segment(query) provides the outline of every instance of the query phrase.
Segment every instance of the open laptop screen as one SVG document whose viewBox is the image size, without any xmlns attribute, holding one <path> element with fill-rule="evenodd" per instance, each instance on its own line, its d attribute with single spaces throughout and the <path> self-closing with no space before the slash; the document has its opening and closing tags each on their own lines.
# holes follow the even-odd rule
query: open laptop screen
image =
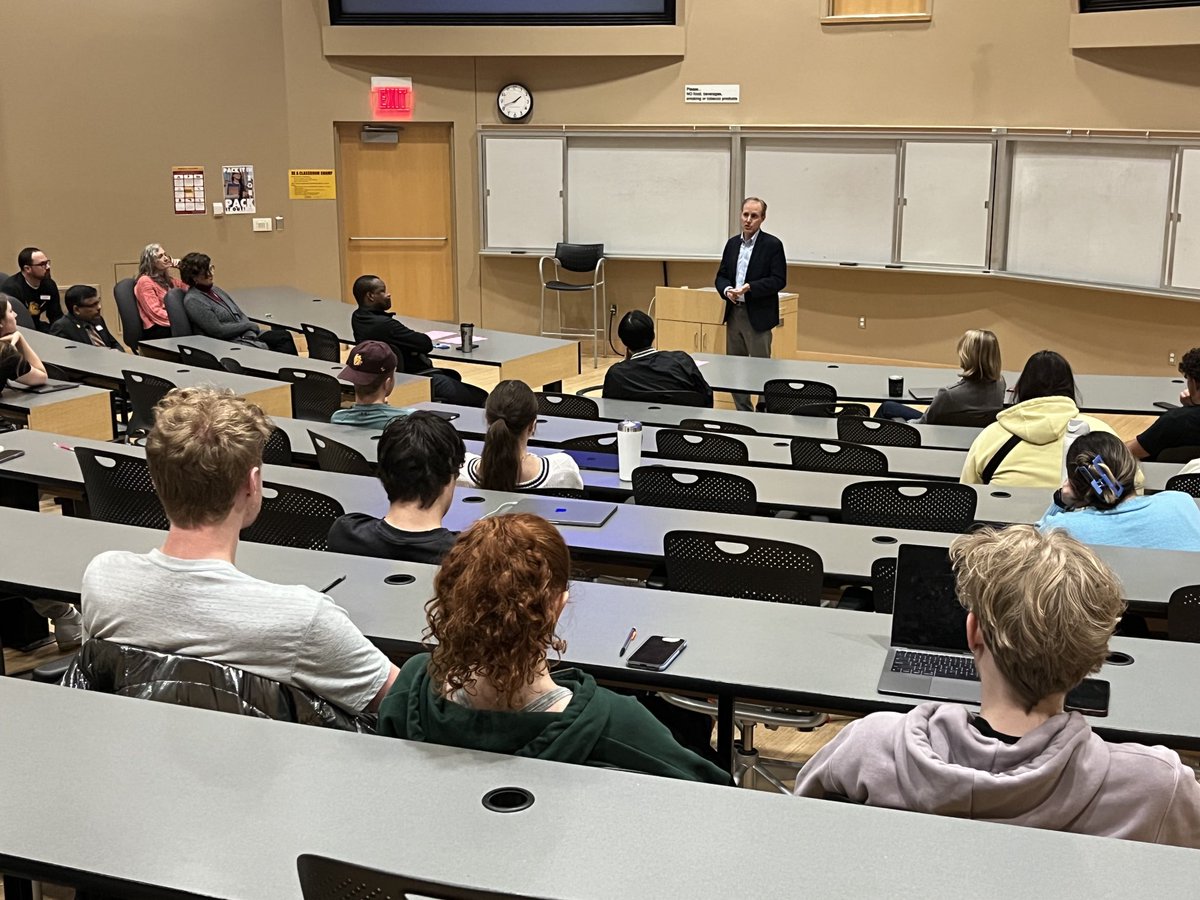
<svg viewBox="0 0 1200 900">
<path fill-rule="evenodd" d="M 892 647 L 962 652 L 968 651 L 965 630 L 966 612 L 957 599 L 955 581 L 947 548 L 918 545 L 902 545 L 898 552 L 897 568 L 892 627 Z"/>
</svg>

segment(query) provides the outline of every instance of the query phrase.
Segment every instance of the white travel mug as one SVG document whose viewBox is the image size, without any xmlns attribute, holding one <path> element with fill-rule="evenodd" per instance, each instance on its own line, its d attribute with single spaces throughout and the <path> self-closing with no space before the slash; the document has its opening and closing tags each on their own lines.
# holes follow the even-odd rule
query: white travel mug
<svg viewBox="0 0 1200 900">
<path fill-rule="evenodd" d="M 642 441 L 642 423 L 634 421 L 626 420 L 618 424 L 617 431 L 617 441 L 619 480 L 623 482 L 631 482 L 633 470 L 641 465 Z"/>
</svg>

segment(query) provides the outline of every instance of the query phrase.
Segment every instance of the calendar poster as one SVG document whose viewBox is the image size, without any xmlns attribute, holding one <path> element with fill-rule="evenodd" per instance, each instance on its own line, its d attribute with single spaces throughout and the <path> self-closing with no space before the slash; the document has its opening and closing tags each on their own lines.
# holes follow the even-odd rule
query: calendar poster
<svg viewBox="0 0 1200 900">
<path fill-rule="evenodd" d="M 203 167 L 181 166 L 172 168 L 174 211 L 176 215 L 202 215 L 206 213 Z"/>
</svg>

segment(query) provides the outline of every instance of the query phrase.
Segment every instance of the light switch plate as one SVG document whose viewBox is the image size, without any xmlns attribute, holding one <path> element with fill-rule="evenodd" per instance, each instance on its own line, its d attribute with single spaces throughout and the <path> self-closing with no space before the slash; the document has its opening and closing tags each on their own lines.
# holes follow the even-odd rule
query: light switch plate
<svg viewBox="0 0 1200 900">
<path fill-rule="evenodd" d="M 268 217 L 262 218 L 254 218 L 252 222 L 252 227 L 254 232 L 269 232 L 273 230 L 273 223 L 272 219 Z"/>
</svg>

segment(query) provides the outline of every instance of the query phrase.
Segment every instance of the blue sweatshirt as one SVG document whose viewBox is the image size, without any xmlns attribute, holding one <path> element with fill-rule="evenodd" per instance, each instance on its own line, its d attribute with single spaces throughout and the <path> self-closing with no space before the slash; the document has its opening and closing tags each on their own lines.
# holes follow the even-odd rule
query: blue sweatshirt
<svg viewBox="0 0 1200 900">
<path fill-rule="evenodd" d="M 1176 491 L 1165 491 L 1156 494 L 1132 497 L 1110 510 L 1101 510 L 1089 507 L 1069 511 L 1053 503 L 1037 524 L 1039 530 L 1061 528 L 1085 544 L 1107 545 L 1151 549 L 1200 551 L 1200 510 L 1191 495 Z"/>
</svg>

